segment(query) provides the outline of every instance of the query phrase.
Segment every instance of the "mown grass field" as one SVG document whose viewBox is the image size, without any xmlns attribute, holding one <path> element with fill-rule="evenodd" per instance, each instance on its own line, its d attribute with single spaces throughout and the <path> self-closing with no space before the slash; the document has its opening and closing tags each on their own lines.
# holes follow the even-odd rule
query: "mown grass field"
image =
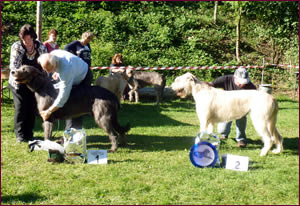
<svg viewBox="0 0 300 206">
<path fill-rule="evenodd" d="M 155 107 L 153 102 L 145 100 L 141 103 L 123 103 L 119 116 L 122 124 L 129 122 L 133 126 L 128 135 L 128 146 L 119 149 L 117 153 L 108 153 L 108 165 L 66 164 L 55 164 L 47 162 L 48 155 L 46 151 L 29 152 L 26 143 L 16 143 L 13 127 L 13 118 L 14 112 L 12 100 L 2 99 L 1 106 L 1 204 L 6 205 L 16 204 L 21 205 L 53 205 L 62 204 L 77 205 L 126 204 L 195 205 L 287 205 L 299 205 L 299 102 L 283 96 L 277 96 L 280 108 L 277 126 L 284 139 L 284 152 L 278 155 L 270 154 L 265 157 L 259 157 L 262 144 L 249 119 L 247 128 L 248 142 L 248 147 L 243 149 L 237 148 L 234 140 L 235 130 L 233 128 L 229 139 L 221 143 L 220 154 L 231 154 L 248 156 L 250 160 L 249 171 L 243 172 L 228 170 L 221 168 L 206 168 L 202 169 L 194 167 L 189 160 L 189 151 L 199 130 L 199 125 L 195 110 L 195 106 L 193 100 L 174 100 L 165 102 L 160 108 Z M 110 145 L 107 135 L 101 130 L 97 128 L 91 118 L 87 117 L 84 123 L 84 127 L 87 133 L 88 149 L 109 149 Z M 42 140 L 43 134 L 40 118 L 37 120 L 35 130 L 35 137 Z M 55 129 L 55 140 L 63 135 L 64 123 L 60 122 L 59 129 Z"/>
</svg>

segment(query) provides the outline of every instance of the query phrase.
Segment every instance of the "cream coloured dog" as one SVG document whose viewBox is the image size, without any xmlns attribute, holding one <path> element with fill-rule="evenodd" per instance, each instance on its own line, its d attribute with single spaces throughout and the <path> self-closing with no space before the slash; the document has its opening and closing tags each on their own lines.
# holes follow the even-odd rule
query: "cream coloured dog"
<svg viewBox="0 0 300 206">
<path fill-rule="evenodd" d="M 125 89 L 127 85 L 127 82 L 125 78 L 127 77 L 124 72 L 114 72 L 114 74 L 108 77 L 101 76 L 96 79 L 95 84 L 95 85 L 103 87 L 107 89 L 113 93 L 118 97 L 119 101 L 121 101 L 121 98 Z"/>
<path fill-rule="evenodd" d="M 177 77 L 172 85 L 172 89 L 176 92 L 177 96 L 184 98 L 191 93 L 196 103 L 196 110 L 200 123 L 200 132 L 206 131 L 212 133 L 214 124 L 220 122 L 225 122 L 239 119 L 249 113 L 253 124 L 256 130 L 261 137 L 264 144 L 264 146 L 261 151 L 260 156 L 265 156 L 271 148 L 273 143 L 277 146 L 272 152 L 277 154 L 283 151 L 283 139 L 276 128 L 276 124 L 278 109 L 277 101 L 269 94 L 263 91 L 251 90 L 226 91 L 209 86 L 206 82 L 202 82 L 190 73 L 185 73 L 184 75 Z"/>
</svg>

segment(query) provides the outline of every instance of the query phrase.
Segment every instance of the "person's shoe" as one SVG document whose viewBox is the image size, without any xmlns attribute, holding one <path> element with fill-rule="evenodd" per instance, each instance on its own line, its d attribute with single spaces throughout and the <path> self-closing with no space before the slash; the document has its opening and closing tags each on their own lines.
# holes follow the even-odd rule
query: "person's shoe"
<svg viewBox="0 0 300 206">
<path fill-rule="evenodd" d="M 25 138 L 17 137 L 16 140 L 18 143 L 25 142 L 33 141 L 35 139 L 33 137 L 27 138 Z"/>
<path fill-rule="evenodd" d="M 17 137 L 16 139 L 17 143 L 20 143 L 25 142 L 27 141 L 23 138 Z"/>
<path fill-rule="evenodd" d="M 246 143 L 246 142 L 242 140 L 237 142 L 237 146 L 241 148 L 245 148 L 247 144 Z"/>
<path fill-rule="evenodd" d="M 228 139 L 228 136 L 226 135 L 221 135 L 220 138 L 220 140 L 224 140 Z"/>
<path fill-rule="evenodd" d="M 27 138 L 24 140 L 28 141 L 26 142 L 36 140 L 32 137 Z"/>
</svg>

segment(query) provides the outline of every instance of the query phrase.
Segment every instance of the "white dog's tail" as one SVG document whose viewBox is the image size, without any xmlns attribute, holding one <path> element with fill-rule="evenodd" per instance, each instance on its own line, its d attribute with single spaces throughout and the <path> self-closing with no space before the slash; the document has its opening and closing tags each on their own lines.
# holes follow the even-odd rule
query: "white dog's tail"
<svg viewBox="0 0 300 206">
<path fill-rule="evenodd" d="M 273 99 L 273 104 L 274 108 L 270 118 L 270 123 L 269 121 L 268 129 L 269 129 L 272 140 L 275 144 L 276 145 L 276 149 L 273 150 L 273 153 L 278 153 L 282 152 L 283 148 L 283 139 L 281 135 L 279 133 L 276 127 L 277 118 L 278 110 L 279 112 L 278 104 L 276 100 L 277 99 Z"/>
</svg>

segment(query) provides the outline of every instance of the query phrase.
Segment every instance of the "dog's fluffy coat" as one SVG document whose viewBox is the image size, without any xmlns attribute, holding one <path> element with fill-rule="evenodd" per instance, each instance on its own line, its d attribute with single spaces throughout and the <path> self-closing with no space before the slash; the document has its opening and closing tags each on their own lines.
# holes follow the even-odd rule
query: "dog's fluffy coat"
<svg viewBox="0 0 300 206">
<path fill-rule="evenodd" d="M 278 109 L 278 103 L 271 95 L 263 91 L 251 90 L 225 91 L 211 87 L 206 83 L 202 82 L 189 72 L 184 75 L 177 77 L 172 85 L 172 89 L 176 92 L 177 95 L 183 98 L 191 94 L 192 94 L 196 104 L 196 110 L 200 123 L 200 132 L 205 131 L 212 132 L 213 130 L 214 123 L 231 121 L 242 117 L 246 115 L 250 112 L 250 116 L 255 129 L 262 138 L 264 145 L 259 156 L 265 156 L 271 148 L 274 142 L 276 146 L 272 153 L 280 153 L 283 149 L 283 140 L 276 128 L 276 124 Z"/>
<path fill-rule="evenodd" d="M 117 151 L 118 145 L 117 143 L 118 133 L 121 138 L 121 143 L 126 145 L 126 138 L 125 134 L 130 128 L 129 124 L 124 127 L 120 126 L 117 115 L 120 105 L 116 96 L 105 88 L 94 86 L 77 86 L 72 89 L 70 96 L 68 100 L 63 107 L 52 113 L 49 119 L 43 123 L 45 139 L 49 139 L 52 135 L 53 123 L 56 119 L 66 119 L 83 115 L 84 114 L 92 114 L 97 125 L 105 131 L 109 136 L 112 146 L 110 151 L 114 152 Z M 49 78 L 43 73 L 34 67 L 25 65 L 12 73 L 18 83 L 26 84 L 28 88 L 35 92 L 35 96 L 37 101 L 38 109 L 40 112 L 49 108 L 59 93 L 54 87 Z"/>
<path fill-rule="evenodd" d="M 126 72 L 128 84 L 131 90 L 129 92 L 129 100 L 133 102 L 133 93 L 135 96 L 135 102 L 139 102 L 139 98 L 138 89 L 143 88 L 147 86 L 154 86 L 154 89 L 156 93 L 156 100 L 157 106 L 162 100 L 166 81 L 164 76 L 157 72 L 156 72 L 134 71 L 133 69 L 129 68 L 125 70 L 127 71 Z"/>
<path fill-rule="evenodd" d="M 125 89 L 127 85 L 127 81 L 124 79 L 124 75 L 126 75 L 122 72 L 115 72 L 114 74 L 108 77 L 101 76 L 96 79 L 95 84 L 95 85 L 100 86 L 107 89 L 113 93 L 118 97 L 119 101 L 121 101 L 121 98 Z"/>
</svg>

